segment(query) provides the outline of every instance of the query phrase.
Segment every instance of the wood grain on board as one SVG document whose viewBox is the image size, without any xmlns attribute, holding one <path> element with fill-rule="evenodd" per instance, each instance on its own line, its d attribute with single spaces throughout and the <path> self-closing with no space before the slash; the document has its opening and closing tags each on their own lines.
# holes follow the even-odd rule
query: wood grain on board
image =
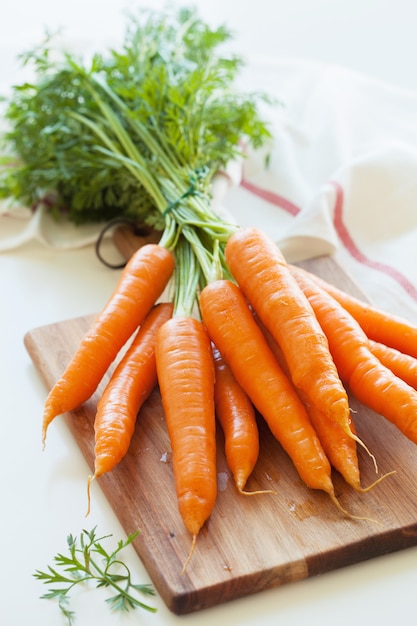
<svg viewBox="0 0 417 626">
<path fill-rule="evenodd" d="M 324 493 L 309 490 L 301 482 L 291 462 L 259 416 L 261 450 L 258 463 L 248 485 L 249 490 L 272 489 L 278 493 L 244 497 L 237 493 L 225 461 L 222 433 L 218 431 L 218 498 L 211 517 L 199 536 L 196 549 L 184 575 L 181 570 L 190 548 L 190 537 L 184 527 L 177 508 L 170 449 L 159 393 L 155 390 L 140 412 L 130 450 L 123 460 L 114 470 L 97 481 L 127 534 L 139 528 L 141 532 L 134 545 L 158 592 L 173 613 L 185 614 L 274 587 L 309 577 L 417 544 L 417 451 L 414 445 L 385 420 L 351 398 L 358 434 L 376 456 L 381 474 L 395 469 L 396 473 L 365 494 L 356 493 L 335 473 L 334 480 L 337 495 L 344 507 L 354 514 L 371 518 L 376 521 L 355 521 L 342 516 Z M 59 322 L 29 331 L 25 337 L 25 345 L 48 390 L 60 376 L 94 317 L 94 315 Z M 91 400 L 74 412 L 56 419 L 64 419 L 88 463 L 93 468 L 94 437 L 93 424 L 97 399 L 108 379 L 110 371 Z M 351 293 L 360 293 L 345 273 L 331 257 L 324 257 L 304 262 L 303 266 Z M 371 484 L 376 478 L 372 461 L 363 450 L 359 450 L 363 485 Z M 137 243 L 128 236 L 119 248 L 128 258 Z M 80 498 L 85 498 L 85 484 L 80 484 Z"/>
</svg>

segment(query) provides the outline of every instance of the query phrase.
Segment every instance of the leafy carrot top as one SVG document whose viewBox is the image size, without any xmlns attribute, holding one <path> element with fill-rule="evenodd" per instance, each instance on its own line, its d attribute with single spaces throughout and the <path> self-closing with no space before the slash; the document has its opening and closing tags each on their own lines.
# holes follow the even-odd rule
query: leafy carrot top
<svg viewBox="0 0 417 626">
<path fill-rule="evenodd" d="M 34 64 L 36 80 L 15 87 L 6 110 L 9 129 L 5 138 L 11 156 L 0 177 L 0 197 L 12 197 L 31 207 L 42 201 L 58 214 L 63 209 L 74 223 L 103 221 L 122 216 L 146 223 L 166 233 L 161 243 L 173 251 L 183 236 L 195 254 L 199 282 L 205 283 L 221 257 L 221 247 L 233 229 L 210 211 L 211 180 L 217 171 L 243 152 L 243 143 L 259 147 L 270 139 L 270 133 L 258 110 L 260 102 L 269 98 L 262 94 L 242 94 L 235 88 L 235 80 L 242 65 L 240 57 L 223 54 L 218 49 L 232 37 L 224 25 L 213 29 L 203 22 L 194 9 L 180 8 L 160 13 L 147 9 L 130 18 L 121 49 L 95 55 L 87 62 L 66 51 L 58 60 L 50 36 L 36 49 L 23 56 L 24 64 Z"/>
<path fill-rule="evenodd" d="M 224 26 L 212 29 L 199 18 L 194 10 L 182 8 L 174 12 L 154 13 L 148 9 L 131 18 L 120 50 L 110 50 L 107 55 L 97 54 L 87 63 L 67 52 L 57 61 L 52 37 L 48 37 L 39 47 L 22 56 L 24 64 L 34 64 L 36 81 L 15 86 L 6 114 L 11 127 L 6 137 L 13 155 L 12 167 L 3 178 L 0 195 L 17 197 L 30 205 L 39 201 L 46 191 L 55 191 L 48 199 L 55 208 L 65 208 L 76 223 L 107 219 L 122 214 L 162 226 L 161 212 L 188 192 L 192 196 L 207 195 L 213 173 L 243 151 L 240 142 L 247 139 L 257 147 L 270 137 L 267 125 L 258 117 L 257 104 L 262 95 L 239 94 L 233 85 L 242 63 L 237 56 L 222 56 L 217 49 L 232 37 Z"/>
</svg>

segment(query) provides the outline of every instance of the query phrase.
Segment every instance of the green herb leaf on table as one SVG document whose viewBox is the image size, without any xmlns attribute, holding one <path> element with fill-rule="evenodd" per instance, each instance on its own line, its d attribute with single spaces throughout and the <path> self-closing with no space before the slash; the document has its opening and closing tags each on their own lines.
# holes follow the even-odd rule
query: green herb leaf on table
<svg viewBox="0 0 417 626">
<path fill-rule="evenodd" d="M 46 571 L 37 570 L 33 575 L 45 584 L 54 586 L 41 596 L 44 599 L 57 599 L 61 611 L 68 620 L 69 625 L 74 624 L 75 614 L 69 607 L 69 594 L 76 585 L 82 583 L 95 582 L 96 588 L 105 587 L 111 589 L 116 593 L 105 600 L 113 611 L 128 611 L 139 607 L 155 613 L 156 609 L 138 599 L 136 595 L 132 595 L 132 591 L 147 596 L 155 595 L 153 587 L 147 584 L 136 584 L 132 582 L 130 569 L 119 557 L 120 552 L 126 547 L 131 544 L 138 535 L 139 531 L 129 534 L 126 540 L 120 540 L 114 552 L 109 552 L 102 546 L 102 541 L 112 535 L 97 537 L 95 526 L 91 531 L 83 530 L 79 538 L 71 534 L 67 536 L 68 555 L 58 553 L 54 558 L 54 566 L 48 566 Z"/>
</svg>

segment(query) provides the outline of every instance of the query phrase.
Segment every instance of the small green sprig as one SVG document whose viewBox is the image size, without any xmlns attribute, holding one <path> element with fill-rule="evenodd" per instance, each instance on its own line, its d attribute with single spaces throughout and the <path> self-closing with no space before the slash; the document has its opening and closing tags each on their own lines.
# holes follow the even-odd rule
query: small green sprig
<svg viewBox="0 0 417 626">
<path fill-rule="evenodd" d="M 139 531 L 129 534 L 125 541 L 120 540 L 115 550 L 109 554 L 100 542 L 112 536 L 108 534 L 99 538 L 96 534 L 96 526 L 91 531 L 83 530 L 79 539 L 71 534 L 67 536 L 68 556 L 58 553 L 54 558 L 55 567 L 48 566 L 47 572 L 36 570 L 33 576 L 46 584 L 55 586 L 41 597 L 45 599 L 57 599 L 60 609 L 67 619 L 70 626 L 74 623 L 76 613 L 69 608 L 69 593 L 77 584 L 92 581 L 96 582 L 96 588 L 105 587 L 111 588 L 116 593 L 105 600 L 113 611 L 127 611 L 139 607 L 155 613 L 156 609 L 138 600 L 131 592 L 133 590 L 147 596 L 155 595 L 153 587 L 147 584 L 134 584 L 131 579 L 131 574 L 129 568 L 119 557 L 121 550 L 132 543 L 138 535 Z M 95 558 L 100 557 L 101 565 Z"/>
</svg>

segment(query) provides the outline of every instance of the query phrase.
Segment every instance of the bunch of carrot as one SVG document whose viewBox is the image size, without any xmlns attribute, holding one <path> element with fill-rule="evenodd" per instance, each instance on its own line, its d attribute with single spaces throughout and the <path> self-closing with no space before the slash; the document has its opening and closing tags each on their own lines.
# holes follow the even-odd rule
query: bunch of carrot
<svg viewBox="0 0 417 626">
<path fill-rule="evenodd" d="M 354 518 L 337 500 L 332 481 L 332 468 L 338 471 L 352 488 L 363 492 L 375 485 L 362 486 L 356 445 L 366 447 L 356 434 L 346 388 L 364 404 L 394 423 L 412 441 L 417 443 L 417 328 L 339 291 L 313 275 L 287 263 L 277 246 L 258 228 L 234 228 L 220 252 L 222 272 L 206 272 L 204 281 L 198 271 L 193 285 L 180 280 L 185 263 L 189 277 L 194 257 L 183 239 L 172 252 L 161 243 L 146 245 L 137 251 L 126 266 L 111 297 L 84 338 L 69 365 L 48 395 L 43 422 L 43 442 L 52 419 L 84 403 L 93 393 L 122 348 L 130 341 L 99 401 L 95 421 L 95 466 L 92 480 L 111 470 L 126 455 L 140 408 L 158 384 L 172 448 L 174 474 L 180 514 L 192 538 L 191 556 L 200 530 L 213 511 L 216 499 L 216 418 L 224 431 L 226 458 L 239 492 L 247 495 L 246 485 L 259 457 L 259 441 L 256 412 L 262 416 L 308 488 L 325 491 L 344 514 Z M 186 306 L 186 291 L 198 300 L 193 310 Z"/>
</svg>

